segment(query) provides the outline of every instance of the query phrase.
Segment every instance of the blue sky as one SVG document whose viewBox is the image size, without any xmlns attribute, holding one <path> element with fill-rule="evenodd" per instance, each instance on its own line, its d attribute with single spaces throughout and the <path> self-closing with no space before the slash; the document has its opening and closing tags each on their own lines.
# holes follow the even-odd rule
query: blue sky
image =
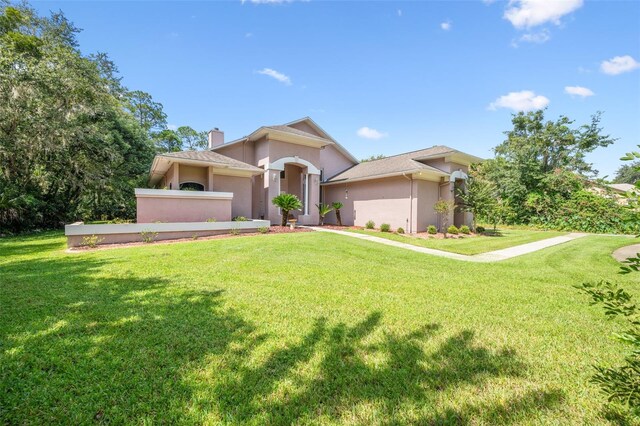
<svg viewBox="0 0 640 426">
<path fill-rule="evenodd" d="M 514 110 L 548 106 L 548 119 L 564 114 L 584 124 L 595 111 L 605 111 L 602 123 L 606 132 L 620 139 L 611 147 L 598 150 L 589 158 L 602 175 L 612 175 L 620 164 L 619 157 L 640 143 L 640 2 L 567 0 L 552 2 L 542 0 L 421 2 L 348 2 L 248 0 L 232 2 L 39 2 L 33 4 L 41 13 L 59 9 L 82 30 L 79 39 L 82 52 L 106 52 L 117 64 L 127 87 L 146 91 L 164 105 L 170 125 L 189 125 L 201 131 L 219 126 L 228 141 L 243 136 L 261 125 L 280 124 L 309 115 L 358 158 L 376 154 L 393 154 L 443 144 L 483 157 L 492 157 L 491 148 L 501 142 Z"/>
</svg>

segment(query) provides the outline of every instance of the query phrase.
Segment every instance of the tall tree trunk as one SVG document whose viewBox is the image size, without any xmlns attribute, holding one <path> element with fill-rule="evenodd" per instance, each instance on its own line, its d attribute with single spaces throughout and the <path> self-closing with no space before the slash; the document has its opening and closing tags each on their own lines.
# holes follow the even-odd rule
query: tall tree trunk
<svg viewBox="0 0 640 426">
<path fill-rule="evenodd" d="M 335 212 L 336 210 L 336 215 L 337 221 L 339 226 L 342 226 L 341 218 L 340 209 L 336 209 Z"/>
<path fill-rule="evenodd" d="M 289 211 L 282 210 L 282 217 L 281 226 L 286 226 L 286 225 L 288 218 Z"/>
</svg>

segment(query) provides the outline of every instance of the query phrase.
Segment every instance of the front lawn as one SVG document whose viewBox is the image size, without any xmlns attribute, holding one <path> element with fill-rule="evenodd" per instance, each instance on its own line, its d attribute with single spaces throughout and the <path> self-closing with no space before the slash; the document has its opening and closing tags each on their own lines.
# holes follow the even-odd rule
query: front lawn
<svg viewBox="0 0 640 426">
<path fill-rule="evenodd" d="M 430 239 L 420 238 L 405 234 L 398 234 L 368 230 L 350 229 L 345 229 L 351 232 L 375 236 L 423 247 L 435 249 L 468 255 L 473 255 L 506 248 L 567 234 L 566 232 L 552 231 L 545 231 L 518 229 L 500 229 L 495 234 L 491 231 L 487 232 L 487 235 L 469 236 L 462 235 L 462 238 L 450 238 L 444 239 L 428 238 Z"/>
<path fill-rule="evenodd" d="M 638 297 L 638 278 L 618 275 L 618 266 L 609 253 L 631 241 L 625 238 L 591 236 L 507 261 L 487 264 L 454 261 L 328 233 L 312 232 L 199 241 L 67 254 L 60 232 L 0 240 L 0 424 L 176 423 L 245 424 L 596 424 L 605 422 L 601 415 L 603 399 L 596 386 L 588 382 L 596 362 L 614 364 L 623 360 L 623 347 L 609 335 L 618 328 L 572 286 L 585 280 L 612 279 L 622 282 Z"/>
</svg>

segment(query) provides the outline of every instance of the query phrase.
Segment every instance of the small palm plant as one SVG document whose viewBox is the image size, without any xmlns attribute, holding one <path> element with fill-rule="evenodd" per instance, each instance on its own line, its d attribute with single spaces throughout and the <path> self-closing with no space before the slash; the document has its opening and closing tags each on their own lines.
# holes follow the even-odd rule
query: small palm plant
<svg viewBox="0 0 640 426">
<path fill-rule="evenodd" d="M 319 210 L 320 222 L 321 227 L 324 223 L 325 216 L 333 210 L 334 208 L 328 204 L 320 203 L 321 204 L 316 204 L 317 209 Z"/>
<path fill-rule="evenodd" d="M 340 210 L 343 206 L 343 203 L 339 202 L 333 202 L 332 205 L 333 209 L 335 209 L 336 214 L 336 218 L 339 226 L 343 226 L 342 225 Z"/>
<path fill-rule="evenodd" d="M 302 206 L 302 202 L 298 198 L 298 197 L 292 194 L 282 193 L 272 199 L 272 204 L 278 207 L 282 210 L 282 217 L 281 226 L 286 226 L 289 214 L 290 211 L 300 209 Z"/>
</svg>

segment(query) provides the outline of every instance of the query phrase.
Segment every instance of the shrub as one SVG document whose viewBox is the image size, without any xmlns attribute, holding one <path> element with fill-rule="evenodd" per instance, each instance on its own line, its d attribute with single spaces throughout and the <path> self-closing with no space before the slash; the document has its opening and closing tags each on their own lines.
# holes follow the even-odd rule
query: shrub
<svg viewBox="0 0 640 426">
<path fill-rule="evenodd" d="M 302 207 L 302 203 L 296 196 L 292 194 L 282 193 L 272 199 L 272 204 L 281 209 L 282 218 L 281 221 L 281 226 L 286 226 L 289 216 L 290 211 L 299 209 Z"/>
<path fill-rule="evenodd" d="M 404 234 L 405 232 L 403 228 L 402 227 L 398 227 L 400 228 L 397 228 L 396 232 L 399 234 Z"/>
<path fill-rule="evenodd" d="M 374 222 L 371 220 L 370 220 L 366 222 L 365 227 L 367 229 L 374 229 L 375 227 L 375 222 Z"/>
<path fill-rule="evenodd" d="M 454 235 L 460 234 L 459 233 L 459 229 L 454 225 L 452 225 L 447 228 L 447 233 Z"/>
<path fill-rule="evenodd" d="M 206 219 L 206 222 L 212 223 L 217 221 L 216 218 L 211 217 L 211 218 Z"/>
<path fill-rule="evenodd" d="M 241 222 L 248 221 L 248 219 L 246 217 L 242 216 L 237 216 L 233 218 L 232 221 L 236 221 Z"/>
<path fill-rule="evenodd" d="M 465 234 L 470 234 L 470 228 L 466 225 L 462 225 L 459 229 L 460 233 Z"/>
<path fill-rule="evenodd" d="M 381 223 L 380 230 L 382 232 L 390 232 L 391 229 L 390 224 L 383 223 L 382 225 Z"/>
<path fill-rule="evenodd" d="M 479 233 L 483 233 L 485 232 L 485 228 L 482 226 L 477 226 L 476 228 L 476 232 Z"/>
<path fill-rule="evenodd" d="M 156 237 L 158 236 L 158 232 L 148 231 L 142 231 L 140 234 L 143 242 L 146 243 L 150 243 L 154 242 Z"/>
<path fill-rule="evenodd" d="M 91 248 L 94 248 L 104 240 L 104 238 L 101 238 L 95 235 L 90 235 L 92 236 L 84 236 L 82 239 L 82 244 L 83 246 L 87 246 Z"/>
<path fill-rule="evenodd" d="M 199 237 L 200 236 L 196 233 L 195 232 L 192 236 L 192 240 L 197 240 Z"/>
<path fill-rule="evenodd" d="M 260 233 L 265 234 L 269 232 L 270 230 L 270 228 L 265 226 L 266 227 L 259 227 L 258 230 Z"/>
<path fill-rule="evenodd" d="M 436 226 L 432 225 L 429 225 L 427 229 L 428 234 L 434 235 L 437 234 L 437 230 Z"/>
<path fill-rule="evenodd" d="M 230 230 L 230 234 L 236 236 L 240 234 L 240 230 L 237 228 L 233 228 Z"/>
</svg>

